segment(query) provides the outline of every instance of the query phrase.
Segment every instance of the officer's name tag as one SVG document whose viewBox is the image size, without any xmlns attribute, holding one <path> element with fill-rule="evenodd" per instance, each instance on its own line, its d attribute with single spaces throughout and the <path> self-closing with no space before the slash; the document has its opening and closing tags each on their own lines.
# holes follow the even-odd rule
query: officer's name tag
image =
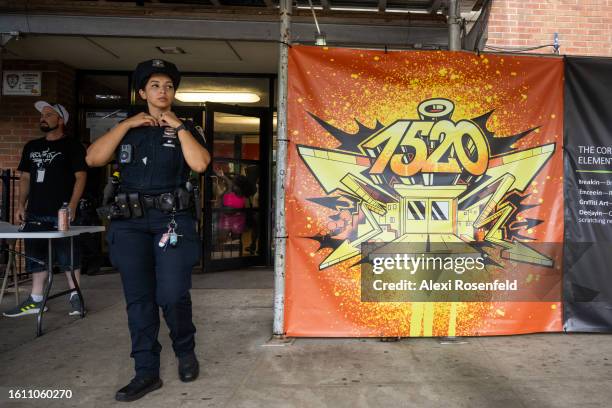
<svg viewBox="0 0 612 408">
<path fill-rule="evenodd" d="M 44 181 L 45 173 L 45 169 L 38 169 L 37 172 L 36 182 L 39 183 L 45 182 Z"/>
</svg>

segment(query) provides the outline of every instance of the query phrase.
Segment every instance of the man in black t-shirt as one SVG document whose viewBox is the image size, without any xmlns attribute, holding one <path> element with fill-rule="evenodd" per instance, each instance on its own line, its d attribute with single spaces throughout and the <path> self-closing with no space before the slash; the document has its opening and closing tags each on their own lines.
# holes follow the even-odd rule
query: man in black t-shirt
<svg viewBox="0 0 612 408">
<path fill-rule="evenodd" d="M 67 110 L 61 105 L 39 101 L 34 105 L 41 114 L 40 127 L 45 136 L 28 142 L 24 147 L 18 168 L 21 172 L 20 185 L 20 193 L 16 217 L 19 222 L 36 222 L 57 225 L 58 211 L 64 203 L 68 203 L 71 211 L 71 221 L 75 218 L 77 207 L 85 186 L 87 166 L 85 160 L 85 149 L 78 140 L 66 137 L 63 131 L 69 116 Z M 32 258 L 44 261 L 48 259 L 47 240 L 32 239 L 25 242 L 26 256 L 26 268 L 32 275 L 32 293 L 24 303 L 2 314 L 8 317 L 15 317 L 38 313 L 42 303 L 44 284 L 47 279 L 47 266 L 34 262 Z M 53 259 L 66 274 L 70 288 L 75 288 L 70 275 L 70 242 L 68 238 L 53 241 Z M 71 315 L 81 315 L 81 304 L 75 290 L 70 293 Z M 80 274 L 78 250 L 74 252 L 75 275 L 80 283 Z"/>
</svg>

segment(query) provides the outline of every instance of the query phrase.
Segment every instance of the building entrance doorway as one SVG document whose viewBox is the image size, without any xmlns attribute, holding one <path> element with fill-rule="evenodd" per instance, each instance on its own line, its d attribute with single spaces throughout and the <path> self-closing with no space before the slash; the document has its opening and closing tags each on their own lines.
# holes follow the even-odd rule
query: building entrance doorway
<svg viewBox="0 0 612 408">
<path fill-rule="evenodd" d="M 270 174 L 272 115 L 270 109 L 235 106 L 213 103 L 206 103 L 205 131 L 206 139 L 212 159 L 204 179 L 204 228 L 203 232 L 204 260 L 204 270 L 208 272 L 270 264 L 270 217 L 271 213 Z"/>
</svg>

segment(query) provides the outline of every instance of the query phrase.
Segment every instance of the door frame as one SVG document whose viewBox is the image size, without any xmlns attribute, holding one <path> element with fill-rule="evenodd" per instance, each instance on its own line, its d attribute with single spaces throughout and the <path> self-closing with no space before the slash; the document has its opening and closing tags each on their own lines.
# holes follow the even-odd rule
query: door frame
<svg viewBox="0 0 612 408">
<path fill-rule="evenodd" d="M 272 255 L 270 241 L 272 229 L 270 221 L 272 209 L 271 182 L 273 114 L 271 108 L 249 107 L 206 102 L 205 107 L 205 114 L 204 129 L 206 140 L 206 145 L 211 156 L 211 163 L 204 174 L 203 187 L 204 196 L 203 205 L 204 222 L 203 227 L 203 272 L 209 272 L 241 268 L 252 266 L 271 266 Z M 214 176 L 212 165 L 214 158 L 214 116 L 216 112 L 260 118 L 259 139 L 260 156 L 259 163 L 260 168 L 259 181 L 259 205 L 258 210 L 260 214 L 259 242 L 260 244 L 259 255 L 221 260 L 215 260 L 211 258 L 213 246 L 212 227 L 212 219 L 213 209 L 210 204 L 213 196 L 212 187 L 212 176 Z"/>
</svg>

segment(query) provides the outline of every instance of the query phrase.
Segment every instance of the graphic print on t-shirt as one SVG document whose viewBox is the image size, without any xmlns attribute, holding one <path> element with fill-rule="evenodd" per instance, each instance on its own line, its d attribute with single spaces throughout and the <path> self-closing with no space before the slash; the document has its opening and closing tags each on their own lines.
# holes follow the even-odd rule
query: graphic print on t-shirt
<svg viewBox="0 0 612 408">
<path fill-rule="evenodd" d="M 62 154 L 62 152 L 51 151 L 51 148 L 48 148 L 43 151 L 34 151 L 30 152 L 30 160 L 36 164 L 38 168 L 42 168 L 46 167 L 46 164 L 50 164 L 57 156 Z"/>
<path fill-rule="evenodd" d="M 51 148 L 48 148 L 43 151 L 34 151 L 30 153 L 30 160 L 35 164 L 37 168 L 36 177 L 36 182 L 40 183 L 44 182 L 45 176 L 45 169 L 46 165 L 50 164 L 57 156 L 62 154 L 62 152 L 51 151 Z"/>
</svg>

